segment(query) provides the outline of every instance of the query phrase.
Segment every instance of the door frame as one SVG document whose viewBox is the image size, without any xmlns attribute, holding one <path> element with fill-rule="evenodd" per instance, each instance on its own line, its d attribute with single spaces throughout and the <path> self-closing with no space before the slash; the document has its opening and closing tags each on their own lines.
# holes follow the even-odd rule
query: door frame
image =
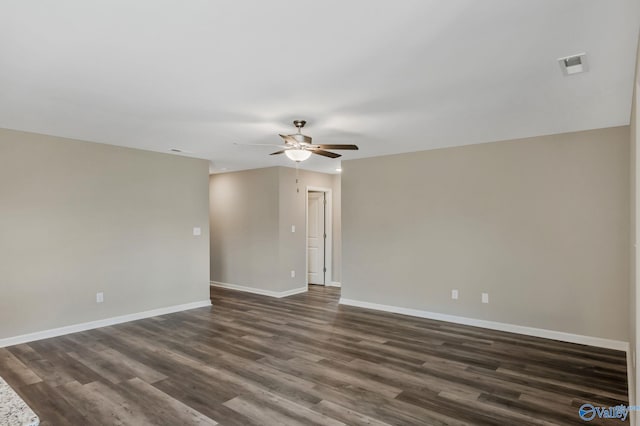
<svg viewBox="0 0 640 426">
<path fill-rule="evenodd" d="M 324 192 L 326 201 L 325 210 L 325 230 L 327 237 L 325 240 L 325 265 L 326 271 L 324 276 L 325 280 L 324 285 L 326 287 L 332 285 L 332 228 L 333 217 L 332 204 L 332 189 L 330 188 L 313 186 L 307 186 L 305 193 L 305 237 L 304 242 L 305 264 L 305 279 L 307 290 L 309 286 L 308 269 L 308 228 L 309 214 L 308 210 L 309 196 L 309 191 L 320 192 Z"/>
</svg>

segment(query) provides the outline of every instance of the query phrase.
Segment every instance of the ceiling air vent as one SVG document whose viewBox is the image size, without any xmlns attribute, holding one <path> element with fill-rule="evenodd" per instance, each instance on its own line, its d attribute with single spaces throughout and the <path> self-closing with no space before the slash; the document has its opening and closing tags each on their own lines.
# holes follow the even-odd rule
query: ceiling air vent
<svg viewBox="0 0 640 426">
<path fill-rule="evenodd" d="M 586 57 L 586 53 L 582 53 L 573 55 L 557 59 L 564 74 L 569 75 L 580 73 L 587 71 Z"/>
</svg>

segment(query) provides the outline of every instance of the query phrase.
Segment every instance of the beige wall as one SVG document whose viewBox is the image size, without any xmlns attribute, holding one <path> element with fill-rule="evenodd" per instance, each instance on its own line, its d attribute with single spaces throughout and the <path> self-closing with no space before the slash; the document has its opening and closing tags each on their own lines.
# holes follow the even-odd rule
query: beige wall
<svg viewBox="0 0 640 426">
<path fill-rule="evenodd" d="M 412 153 L 343 162 L 342 188 L 343 252 L 342 297 L 349 299 L 619 340 L 628 341 L 629 223 L 629 127 L 607 129 Z M 451 288 L 460 290 L 460 299 L 455 301 L 450 298 Z M 481 292 L 489 292 L 490 304 L 481 304 Z"/>
<path fill-rule="evenodd" d="M 207 211 L 208 161 L 8 130 L 0 130 L 0 339 L 43 330 L 153 309 L 208 299 L 208 216 Z M 192 235 L 192 227 L 202 227 L 203 235 L 197 238 Z M 104 291 L 105 303 L 96 304 L 96 294 Z"/>
<path fill-rule="evenodd" d="M 219 282 L 275 292 L 281 292 L 306 287 L 306 240 L 305 236 L 306 216 L 305 191 L 308 186 L 332 188 L 334 196 L 333 259 L 332 272 L 334 282 L 340 278 L 340 261 L 334 257 L 340 255 L 340 199 L 339 194 L 340 176 L 299 170 L 299 184 L 300 192 L 296 192 L 296 172 L 293 168 L 273 167 L 267 168 L 211 175 L 210 180 L 211 266 L 211 280 Z M 297 271 L 294 279 L 290 274 L 291 269 Z M 296 233 L 290 232 L 293 224 L 296 228 Z"/>
<path fill-rule="evenodd" d="M 220 282 L 252 287 L 258 287 L 271 291 L 281 291 L 282 284 L 276 266 L 279 261 L 279 228 L 278 223 L 279 201 L 279 174 L 277 168 L 265 168 L 238 172 L 210 175 L 210 245 L 211 267 L 210 274 L 211 280 Z"/>
<path fill-rule="evenodd" d="M 632 97 L 632 108 L 630 120 L 630 142 L 631 192 L 631 220 L 630 269 L 631 273 L 630 288 L 630 356 L 633 361 L 631 367 L 633 371 L 630 375 L 630 404 L 637 405 L 637 397 L 640 393 L 640 382 L 636 365 L 640 341 L 637 310 L 638 309 L 640 293 L 638 289 L 640 278 L 638 274 L 638 254 L 636 246 L 640 239 L 639 230 L 637 226 L 640 210 L 637 205 L 639 199 L 638 192 L 640 186 L 639 177 L 637 170 L 640 163 L 640 153 L 637 148 L 639 140 L 638 128 L 640 124 L 640 112 L 637 107 L 640 100 L 640 41 L 637 53 L 636 72 Z M 633 413 L 636 417 L 638 413 Z"/>
</svg>

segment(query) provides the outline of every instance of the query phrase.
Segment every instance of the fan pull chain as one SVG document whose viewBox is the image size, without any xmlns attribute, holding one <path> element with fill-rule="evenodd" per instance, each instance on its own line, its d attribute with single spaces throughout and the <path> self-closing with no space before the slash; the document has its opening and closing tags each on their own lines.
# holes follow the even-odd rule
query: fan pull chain
<svg viewBox="0 0 640 426">
<path fill-rule="evenodd" d="M 296 162 L 296 192 L 299 193 L 299 171 L 298 173 L 299 162 Z"/>
</svg>

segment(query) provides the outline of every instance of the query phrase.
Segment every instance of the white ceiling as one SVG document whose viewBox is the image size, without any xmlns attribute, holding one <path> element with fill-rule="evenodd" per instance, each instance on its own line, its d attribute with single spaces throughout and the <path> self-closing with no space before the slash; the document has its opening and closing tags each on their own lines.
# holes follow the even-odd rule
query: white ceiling
<svg viewBox="0 0 640 426">
<path fill-rule="evenodd" d="M 628 124 L 640 14 L 639 0 L 414 0 L 307 1 L 117 0 L 70 0 L 44 1 L 0 0 L 0 127 L 15 129 L 164 152 L 177 148 L 192 152 L 193 156 L 212 160 L 212 171 L 231 170 L 292 164 L 285 156 L 268 156 L 277 148 L 237 146 L 233 143 L 281 143 L 278 133 L 293 133 L 292 119 L 307 119 L 306 133 L 317 143 L 357 143 L 361 151 L 342 151 L 348 159 Z M 586 51 L 590 70 L 586 73 L 565 78 L 556 58 Z M 302 164 L 307 169 L 334 172 L 340 161 L 316 157 Z"/>
</svg>

